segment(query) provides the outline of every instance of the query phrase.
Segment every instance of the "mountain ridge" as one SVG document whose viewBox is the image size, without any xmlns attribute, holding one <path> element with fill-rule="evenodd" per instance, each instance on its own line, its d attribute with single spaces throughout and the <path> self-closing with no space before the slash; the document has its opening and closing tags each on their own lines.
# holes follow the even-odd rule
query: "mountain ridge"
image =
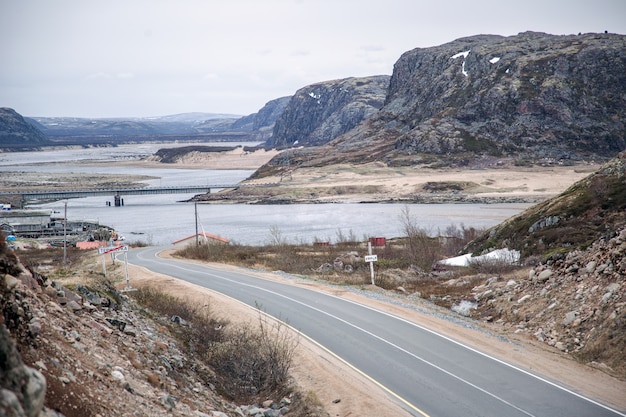
<svg viewBox="0 0 626 417">
<path fill-rule="evenodd" d="M 31 123 L 21 115 L 11 108 L 4 107 L 0 109 L 0 148 L 5 147 L 37 147 L 51 143 L 42 131 L 35 125 Z"/>
<path fill-rule="evenodd" d="M 96 119 L 60 118 L 71 125 L 55 126 L 55 119 L 33 118 L 48 137 L 79 136 L 92 137 L 109 135 L 114 142 L 126 136 L 137 142 L 156 135 L 173 135 L 176 140 L 197 135 L 200 140 L 221 140 L 260 141 L 270 148 L 290 148 L 296 145 L 307 149 L 292 149 L 267 165 L 283 165 L 286 155 L 296 163 L 312 166 L 344 162 L 357 163 L 379 161 L 391 166 L 465 166 L 479 160 L 507 160 L 530 165 L 542 160 L 608 160 L 626 148 L 626 36 L 614 34 L 551 35 L 538 32 L 524 32 L 514 36 L 478 35 L 460 38 L 439 46 L 413 49 L 402 54 L 395 64 L 392 76 L 376 76 L 324 81 L 302 87 L 292 96 L 272 100 L 256 113 L 238 118 L 220 114 L 189 122 L 189 115 L 174 115 L 157 118 Z"/>
<path fill-rule="evenodd" d="M 294 151 L 293 159 L 300 159 L 310 166 L 344 161 L 361 162 L 382 161 L 390 165 L 422 165 L 432 163 L 446 165 L 465 165 L 480 158 L 510 158 L 524 163 L 547 159 L 563 160 L 610 159 L 626 148 L 626 94 L 626 35 L 594 34 L 560 36 L 534 32 L 526 32 L 515 36 L 479 35 L 458 39 L 443 45 L 429 48 L 418 48 L 405 52 L 395 64 L 384 105 L 378 112 L 348 132 L 336 138 L 318 150 Z M 330 147 L 334 157 L 329 159 Z"/>
<path fill-rule="evenodd" d="M 353 128 L 376 113 L 382 107 L 389 82 L 389 76 L 380 75 L 368 77 L 355 77 L 321 82 L 306 86 L 298 90 L 290 99 L 284 110 L 277 120 L 272 132 L 272 136 L 266 141 L 266 147 L 310 146 L 322 145 Z"/>
</svg>

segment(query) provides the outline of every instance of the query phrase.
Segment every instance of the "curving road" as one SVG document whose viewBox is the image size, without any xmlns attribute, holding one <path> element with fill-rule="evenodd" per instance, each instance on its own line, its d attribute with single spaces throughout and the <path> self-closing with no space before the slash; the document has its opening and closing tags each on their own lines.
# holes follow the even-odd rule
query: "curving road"
<svg viewBox="0 0 626 417">
<path fill-rule="evenodd" d="M 583 416 L 596 417 L 626 415 L 576 393 L 546 378 L 513 366 L 409 321 L 369 307 L 325 293 L 262 278 L 244 270 L 234 271 L 172 259 L 159 258 L 156 254 L 164 248 L 151 247 L 128 251 L 128 259 L 130 263 L 222 293 L 252 306 L 260 306 L 263 311 L 288 323 L 379 384 L 411 414 L 416 416 L 511 417 L 523 416 L 560 417 Z"/>
</svg>

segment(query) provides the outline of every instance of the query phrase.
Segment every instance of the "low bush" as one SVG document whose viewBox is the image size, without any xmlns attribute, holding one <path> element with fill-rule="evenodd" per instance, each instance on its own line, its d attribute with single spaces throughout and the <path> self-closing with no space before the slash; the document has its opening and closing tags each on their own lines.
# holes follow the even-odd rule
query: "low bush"
<svg viewBox="0 0 626 417">
<path fill-rule="evenodd" d="M 201 316 L 199 308 L 194 304 L 187 301 L 181 300 L 176 297 L 151 287 L 142 287 L 131 293 L 134 299 L 141 305 L 159 314 L 169 316 L 167 317 L 177 316 L 186 321 L 193 322 L 191 321 L 202 320 L 206 317 Z"/>
<path fill-rule="evenodd" d="M 219 376 L 220 385 L 225 395 L 238 399 L 252 399 L 263 395 L 267 396 L 277 392 L 286 392 L 289 378 L 289 372 L 297 344 L 297 340 L 293 339 L 287 328 L 279 322 L 270 325 L 264 319 L 260 319 L 257 327 L 246 325 L 231 329 L 221 343 L 215 345 L 210 353 L 209 362 Z"/>
<path fill-rule="evenodd" d="M 492 260 L 472 260 L 470 263 L 470 270 L 472 273 L 487 274 L 498 275 L 502 275 L 506 273 L 520 269 L 520 265 L 512 262 L 506 259 L 494 259 Z"/>
<path fill-rule="evenodd" d="M 288 382 L 290 369 L 297 344 L 297 340 L 288 331 L 287 327 L 278 322 L 271 325 L 261 318 L 257 327 L 249 325 L 231 326 L 226 322 L 213 318 L 209 310 L 187 300 L 182 300 L 152 287 L 144 287 L 130 293 L 139 305 L 158 315 L 165 315 L 173 325 L 170 330 L 181 340 L 190 354 L 195 354 L 201 360 L 211 366 L 216 373 L 220 392 L 232 400 L 243 401 L 255 400 L 276 393 L 282 395 L 289 391 Z"/>
</svg>

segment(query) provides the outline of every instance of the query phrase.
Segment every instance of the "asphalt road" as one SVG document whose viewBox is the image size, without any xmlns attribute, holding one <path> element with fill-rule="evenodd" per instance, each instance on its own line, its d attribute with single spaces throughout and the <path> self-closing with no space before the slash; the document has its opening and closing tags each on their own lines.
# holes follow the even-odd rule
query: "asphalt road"
<svg viewBox="0 0 626 417">
<path fill-rule="evenodd" d="M 504 362 L 414 323 L 381 311 L 325 293 L 262 278 L 244 269 L 236 271 L 177 260 L 158 258 L 157 253 L 163 248 L 144 248 L 128 251 L 129 263 L 223 293 L 280 319 L 332 352 L 351 366 L 375 381 L 411 414 L 417 416 L 501 417 L 505 416 L 580 417 L 626 416 L 623 412 L 619 412 L 561 386 L 556 382 Z"/>
</svg>

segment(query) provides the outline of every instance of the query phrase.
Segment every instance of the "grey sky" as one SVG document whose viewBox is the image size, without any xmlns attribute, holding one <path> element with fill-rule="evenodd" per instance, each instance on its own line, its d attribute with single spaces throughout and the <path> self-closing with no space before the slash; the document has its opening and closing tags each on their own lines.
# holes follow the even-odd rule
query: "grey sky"
<svg viewBox="0 0 626 417">
<path fill-rule="evenodd" d="M 626 33 L 626 0 L 526 0 L 522 1 L 482 0 L 220 0 L 0 0 L 0 107 L 11 107 L 25 116 L 65 116 L 88 117 L 153 116 L 190 112 L 249 114 L 255 112 L 271 99 L 293 94 L 297 89 L 316 82 L 355 76 L 391 74 L 394 64 L 401 54 L 414 48 L 439 45 L 461 37 L 484 33 L 510 35 L 529 30 L 558 34 L 598 32 Z"/>
</svg>

